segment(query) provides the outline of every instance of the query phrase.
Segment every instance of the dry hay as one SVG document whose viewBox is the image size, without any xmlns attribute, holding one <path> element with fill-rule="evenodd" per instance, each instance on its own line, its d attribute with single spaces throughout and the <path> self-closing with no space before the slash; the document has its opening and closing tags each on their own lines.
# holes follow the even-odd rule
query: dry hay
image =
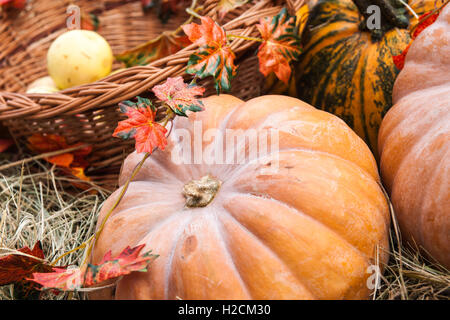
<svg viewBox="0 0 450 320">
<path fill-rule="evenodd" d="M 109 192 L 93 184 L 91 190 L 81 191 L 70 186 L 70 178 L 60 174 L 55 167 L 51 167 L 44 161 L 33 161 L 21 166 L 16 166 L 0 173 L 0 257 L 12 253 L 11 249 L 15 249 L 25 246 L 33 246 L 37 240 L 41 240 L 44 252 L 48 260 L 52 261 L 62 254 L 80 245 L 92 235 L 95 227 L 97 215 Z M 379 278 L 379 284 L 372 299 L 450 299 L 450 273 L 436 263 L 430 263 L 414 249 L 404 247 L 399 251 L 398 245 L 399 239 L 398 230 L 394 221 L 391 236 L 392 253 L 383 275 Z M 57 265 L 80 265 L 84 250 L 79 250 L 63 258 Z M 83 299 L 87 296 L 83 293 L 54 295 L 47 293 L 40 297 L 44 299 Z M 13 285 L 0 287 L 0 299 L 14 299 L 18 294 Z M 0 154 L 0 165 L 10 162 L 7 158 L 7 154 Z"/>
</svg>

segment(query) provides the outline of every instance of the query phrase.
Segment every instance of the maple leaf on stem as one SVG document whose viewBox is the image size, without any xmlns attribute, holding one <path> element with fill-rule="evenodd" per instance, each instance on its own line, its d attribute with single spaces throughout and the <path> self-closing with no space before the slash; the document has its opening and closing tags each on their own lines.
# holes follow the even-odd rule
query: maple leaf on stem
<svg viewBox="0 0 450 320">
<path fill-rule="evenodd" d="M 76 290 L 82 287 L 83 283 L 84 273 L 85 270 L 79 268 L 61 269 L 63 268 L 54 267 L 50 273 L 33 273 L 31 278 L 27 278 L 27 280 L 32 281 L 42 286 L 42 289 L 56 289 L 64 291 L 71 291 Z"/>
<path fill-rule="evenodd" d="M 128 274 L 135 271 L 140 272 L 146 272 L 149 264 L 158 256 L 149 251 L 141 255 L 140 253 L 146 244 L 142 244 L 133 248 L 127 247 L 117 256 L 113 258 L 110 250 L 106 253 L 99 265 L 95 265 L 89 264 L 85 276 L 85 285 L 89 286 L 100 283 L 106 280 L 116 278 L 120 276 Z"/>
<path fill-rule="evenodd" d="M 201 24 L 192 23 L 181 26 L 183 30 L 189 38 L 190 41 L 199 46 L 204 46 L 214 44 L 226 45 L 226 33 L 224 29 L 217 24 L 214 20 L 209 17 L 201 17 Z"/>
<path fill-rule="evenodd" d="M 145 245 L 143 244 L 133 248 L 127 247 L 117 256 L 113 258 L 110 251 L 106 253 L 103 259 L 98 265 L 88 264 L 82 268 L 76 268 L 64 270 L 60 268 L 54 268 L 54 272 L 48 273 L 33 273 L 33 278 L 27 279 L 40 284 L 45 289 L 56 289 L 64 291 L 70 291 L 79 289 L 82 287 L 87 287 L 101 283 L 107 280 L 113 279 L 130 273 L 135 271 L 142 272 L 146 272 L 150 263 L 159 256 L 153 254 L 149 251 L 145 253 L 140 254 Z"/>
<path fill-rule="evenodd" d="M 33 151 L 40 153 L 45 153 L 80 146 L 84 144 L 78 143 L 71 145 L 68 144 L 65 137 L 53 134 L 34 134 L 27 139 L 29 148 Z M 83 158 L 92 152 L 92 147 L 86 145 L 86 147 L 67 153 L 45 158 L 46 161 L 56 165 L 68 168 L 72 166 L 77 167 L 87 167 L 88 162 Z"/>
<path fill-rule="evenodd" d="M 0 286 L 21 282 L 31 275 L 35 272 L 39 272 L 43 273 L 52 272 L 53 268 L 44 262 L 44 254 L 42 250 L 39 240 L 31 250 L 28 246 L 17 250 L 23 254 L 11 254 L 0 258 Z"/>
<path fill-rule="evenodd" d="M 288 15 L 286 8 L 283 8 L 280 13 L 271 19 L 267 17 L 260 19 L 260 23 L 256 25 L 264 41 L 258 49 L 258 55 L 261 73 L 267 76 L 272 72 L 284 83 L 288 83 L 291 73 L 290 61 L 298 59 L 301 49 L 300 38 L 297 32 L 296 23 L 296 17 Z"/>
<path fill-rule="evenodd" d="M 164 150 L 167 144 L 167 139 L 166 137 L 167 129 L 155 121 L 156 110 L 149 99 L 138 97 L 137 96 L 138 102 L 134 103 L 130 101 L 125 101 L 119 105 L 122 112 L 128 116 L 128 119 L 119 122 L 118 125 L 113 134 L 114 137 L 119 137 L 123 139 L 135 138 L 136 142 L 135 144 L 136 150 L 139 153 L 143 152 L 151 154 L 156 147 L 158 147 L 162 150 Z"/>
<path fill-rule="evenodd" d="M 215 87 L 218 93 L 222 91 L 229 91 L 231 88 L 231 79 L 236 76 L 236 67 L 234 63 L 235 55 L 228 44 L 225 30 L 216 23 L 209 17 L 201 17 L 201 25 L 194 23 L 181 26 L 188 36 L 190 41 L 198 45 L 199 49 L 190 56 L 187 66 L 186 72 L 190 74 L 195 74 L 201 78 L 209 76 L 213 76 L 215 81 Z"/>
<path fill-rule="evenodd" d="M 152 90 L 155 93 L 156 97 L 171 108 L 175 114 L 182 116 L 187 116 L 186 113 L 187 110 L 195 112 L 203 110 L 203 104 L 196 96 L 202 96 L 206 88 L 192 84 L 186 84 L 181 76 L 173 78 L 167 78 L 167 81 L 163 84 L 155 86 Z"/>
</svg>

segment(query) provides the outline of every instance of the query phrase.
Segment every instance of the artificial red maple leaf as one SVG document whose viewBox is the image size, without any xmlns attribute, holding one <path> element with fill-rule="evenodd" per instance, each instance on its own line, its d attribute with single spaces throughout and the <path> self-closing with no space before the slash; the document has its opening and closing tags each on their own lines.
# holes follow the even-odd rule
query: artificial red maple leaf
<svg viewBox="0 0 450 320">
<path fill-rule="evenodd" d="M 146 272 L 149 264 L 158 256 L 149 251 L 141 255 L 140 253 L 146 244 L 142 244 L 133 248 L 127 247 L 117 256 L 113 258 L 110 251 L 107 252 L 99 265 L 93 265 L 89 264 L 85 276 L 85 285 L 90 286 L 100 283 L 106 280 L 116 278 L 120 276 L 128 274 L 135 271 L 142 272 Z"/>
<path fill-rule="evenodd" d="M 261 18 L 257 27 L 264 41 L 260 46 L 258 50 L 258 55 L 261 73 L 267 76 L 272 72 L 282 81 L 287 84 L 289 80 L 291 73 L 290 61 L 297 60 L 301 50 L 300 38 L 297 33 L 296 24 L 296 18 L 288 14 L 284 7 L 278 15 L 272 18 Z"/>
<path fill-rule="evenodd" d="M 43 159 L 61 168 L 65 173 L 70 174 L 82 180 L 87 181 L 91 180 L 84 174 L 84 170 L 89 164 L 85 157 L 90 154 L 92 150 L 92 146 L 87 146 L 71 152 L 49 157 Z M 77 143 L 73 145 L 69 145 L 63 136 L 52 134 L 45 135 L 39 134 L 35 134 L 27 138 L 29 150 L 39 153 L 45 153 L 79 146 L 83 143 Z M 71 183 L 79 188 L 84 189 L 91 187 L 84 184 Z"/>
<path fill-rule="evenodd" d="M 29 148 L 36 152 L 45 153 L 62 149 L 67 148 L 68 144 L 63 136 L 52 134 L 45 135 L 37 133 L 31 136 L 27 139 Z"/>
<path fill-rule="evenodd" d="M 208 45 L 219 46 L 217 45 L 225 46 L 227 43 L 226 34 L 225 30 L 216 23 L 209 17 L 201 17 L 201 24 L 192 23 L 181 26 L 183 30 L 189 38 L 190 41 L 194 43 L 198 46 L 204 46 Z"/>
<path fill-rule="evenodd" d="M 18 254 L 11 254 L 4 257 L 0 258 L 0 286 L 21 282 L 36 272 L 44 273 L 51 272 L 53 268 L 44 261 L 44 254 L 42 250 L 40 242 L 38 240 L 32 249 L 26 247 L 16 250 L 26 255 Z"/>
<path fill-rule="evenodd" d="M 411 42 L 407 46 L 402 52 L 401 54 L 393 56 L 393 61 L 398 70 L 402 70 L 404 66 L 407 53 L 412 43 L 422 31 L 435 22 L 438 17 L 440 13 L 440 10 L 434 10 L 429 12 L 425 13 L 418 18 L 419 23 L 412 28 Z"/>
<path fill-rule="evenodd" d="M 120 104 L 121 111 L 125 113 L 128 117 L 128 119 L 119 122 L 112 136 L 128 139 L 134 137 L 136 141 L 135 145 L 137 153 L 145 152 L 151 154 L 156 147 L 158 147 L 162 150 L 164 150 L 167 144 L 167 139 L 166 137 L 167 129 L 155 121 L 156 111 L 149 100 L 138 97 L 138 103 L 136 104 L 129 101 Z"/>
<path fill-rule="evenodd" d="M 91 190 L 92 184 L 85 182 L 90 182 L 91 178 L 85 175 L 85 171 L 83 167 L 71 167 L 67 169 L 64 169 L 63 167 L 63 171 L 72 176 L 77 178 L 81 182 L 75 181 L 77 180 L 70 181 L 71 185 L 72 185 L 77 188 L 83 190 L 89 190 L 90 195 L 91 194 L 96 194 L 98 190 L 92 189 Z"/>
<path fill-rule="evenodd" d="M 231 89 L 231 80 L 236 74 L 236 67 L 234 63 L 235 55 L 228 44 L 225 30 L 214 22 L 210 17 L 201 17 L 201 25 L 193 23 L 182 26 L 183 30 L 188 36 L 190 41 L 198 45 L 200 48 L 190 56 L 187 67 L 186 72 L 190 74 L 195 74 L 201 78 L 209 76 L 213 76 L 215 81 L 215 86 L 218 93 L 223 90 L 228 91 Z"/>
<path fill-rule="evenodd" d="M 33 278 L 29 279 L 42 285 L 43 289 L 57 289 L 65 291 L 74 290 L 78 289 L 82 287 L 87 287 L 137 271 L 142 272 L 146 272 L 150 263 L 158 256 L 149 251 L 143 254 L 139 254 L 146 245 L 142 244 L 133 248 L 127 247 L 117 256 L 113 258 L 110 251 L 106 253 L 103 259 L 98 265 L 88 264 L 83 268 L 77 268 L 65 270 L 58 268 L 54 268 L 54 272 L 50 273 L 33 273 Z"/>
<path fill-rule="evenodd" d="M 69 145 L 64 137 L 59 135 L 51 134 L 34 134 L 28 138 L 28 145 L 29 149 L 38 153 L 45 153 L 80 146 L 82 145 L 82 143 L 78 143 L 71 145 Z M 79 167 L 87 167 L 88 164 L 85 158 L 92 151 L 92 147 L 88 146 L 87 147 L 81 148 L 72 152 L 58 155 L 46 158 L 44 159 L 51 163 L 59 166 L 68 168 L 72 166 Z"/>
<path fill-rule="evenodd" d="M 204 94 L 205 88 L 192 84 L 186 84 L 181 76 L 174 78 L 168 78 L 164 84 L 155 86 L 152 90 L 158 99 L 165 103 L 177 114 L 182 116 L 186 116 L 186 111 L 189 110 L 195 112 L 203 110 L 203 103 L 196 97 Z"/>
<path fill-rule="evenodd" d="M 66 269 L 58 268 L 53 268 L 52 272 L 46 273 L 33 273 L 31 278 L 27 278 L 27 280 L 32 281 L 42 286 L 42 289 L 57 289 L 65 291 L 72 291 L 81 288 L 83 283 L 84 274 L 84 270 L 77 268 Z"/>
</svg>

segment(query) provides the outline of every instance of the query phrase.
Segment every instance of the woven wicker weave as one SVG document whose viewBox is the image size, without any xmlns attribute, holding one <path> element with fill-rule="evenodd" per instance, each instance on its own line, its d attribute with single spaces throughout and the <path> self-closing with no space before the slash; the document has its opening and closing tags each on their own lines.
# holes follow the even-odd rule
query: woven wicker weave
<svg viewBox="0 0 450 320">
<path fill-rule="evenodd" d="M 94 149 L 88 159 L 90 166 L 86 172 L 98 183 L 114 185 L 124 157 L 133 150 L 134 141 L 123 141 L 112 137 L 112 133 L 118 122 L 123 117 L 118 111 L 117 104 L 121 101 L 132 98 L 165 81 L 166 78 L 181 75 L 188 77 L 184 72 L 188 59 L 195 49 L 194 44 L 175 54 L 153 62 L 146 66 L 133 67 L 109 76 L 97 82 L 72 88 L 53 94 L 24 94 L 28 84 L 39 78 L 47 75 L 46 62 L 46 53 L 53 40 L 67 30 L 65 26 L 67 5 L 74 4 L 80 6 L 84 12 L 93 12 L 100 18 L 100 34 L 106 38 L 115 54 L 134 47 L 155 37 L 165 30 L 175 30 L 188 16 L 183 11 L 173 18 L 166 24 L 162 24 L 155 14 L 143 14 L 140 1 L 110 0 L 106 1 L 40 0 L 33 0 L 27 9 L 14 18 L 2 17 L 0 21 L 0 121 L 7 127 L 19 146 L 26 146 L 26 138 L 35 133 L 57 134 L 65 137 L 69 144 L 80 142 L 91 144 Z M 276 15 L 284 5 L 292 12 L 302 6 L 303 0 L 290 0 L 282 1 L 260 0 L 252 1 L 228 13 L 221 22 L 218 18 L 217 5 L 219 0 L 198 1 L 199 14 L 217 19 L 231 35 L 258 36 L 256 25 L 261 17 Z M 239 70 L 238 75 L 232 82 L 232 94 L 245 100 L 261 94 L 262 80 L 255 54 L 255 43 L 236 38 L 231 45 L 238 57 Z M 211 79 L 205 79 L 199 83 L 207 88 L 206 95 L 215 93 Z"/>
</svg>

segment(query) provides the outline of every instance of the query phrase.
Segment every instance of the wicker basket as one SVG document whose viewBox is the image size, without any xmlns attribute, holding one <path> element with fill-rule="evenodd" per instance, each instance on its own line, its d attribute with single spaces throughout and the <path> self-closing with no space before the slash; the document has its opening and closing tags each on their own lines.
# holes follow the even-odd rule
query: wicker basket
<svg viewBox="0 0 450 320">
<path fill-rule="evenodd" d="M 166 24 L 162 24 L 154 13 L 143 14 L 140 1 L 112 0 L 105 1 L 41 0 L 33 0 L 27 9 L 14 18 L 1 17 L 0 24 L 0 119 L 19 146 L 25 146 L 28 137 L 35 133 L 57 134 L 65 137 L 69 144 L 80 142 L 92 144 L 93 150 L 88 159 L 90 165 L 85 172 L 96 182 L 113 188 L 124 157 L 133 150 L 134 141 L 123 141 L 112 137 L 112 133 L 118 122 L 122 117 L 116 105 L 121 101 L 132 98 L 145 92 L 169 77 L 181 75 L 188 77 L 184 72 L 189 57 L 196 48 L 192 45 L 175 54 L 153 62 L 146 66 L 132 67 L 93 83 L 68 89 L 54 94 L 25 94 L 27 85 L 39 78 L 47 75 L 46 62 L 46 53 L 53 40 L 65 31 L 66 11 L 68 5 L 75 4 L 81 7 L 84 12 L 94 12 L 100 19 L 100 34 L 106 38 L 115 54 L 134 47 L 155 37 L 165 30 L 174 30 L 187 19 L 187 13 L 181 12 Z M 260 18 L 277 14 L 284 5 L 293 13 L 302 5 L 303 0 L 290 0 L 282 1 L 260 0 L 251 1 L 227 14 L 222 21 L 218 20 L 217 6 L 218 0 L 199 0 L 196 7 L 200 8 L 199 14 L 216 19 L 230 33 L 248 36 L 258 36 L 256 25 Z M 260 95 L 263 78 L 259 71 L 255 53 L 255 44 L 241 39 L 237 39 L 232 41 L 232 47 L 237 55 L 239 67 L 238 75 L 232 82 L 232 94 L 245 100 Z M 205 95 L 215 94 L 211 79 L 205 79 L 199 83 L 207 88 Z M 118 63 L 115 68 L 121 67 Z"/>
</svg>

